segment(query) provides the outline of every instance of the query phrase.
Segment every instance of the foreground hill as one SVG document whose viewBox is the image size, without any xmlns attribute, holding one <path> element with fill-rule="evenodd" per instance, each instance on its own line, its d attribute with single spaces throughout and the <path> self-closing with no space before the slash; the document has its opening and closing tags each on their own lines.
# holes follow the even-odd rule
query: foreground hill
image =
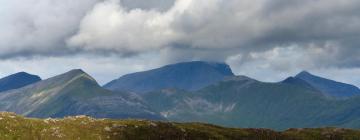
<svg viewBox="0 0 360 140">
<path fill-rule="evenodd" d="M 39 76 L 34 75 L 24 72 L 19 72 L 5 77 L 0 79 L 0 92 L 1 92 L 5 91 L 19 88 L 35 83 L 42 80 L 41 79 Z"/>
<path fill-rule="evenodd" d="M 118 140 L 135 140 L 181 140 L 186 139 L 207 140 L 211 139 L 218 140 L 280 140 L 354 140 L 360 138 L 360 131 L 347 129 L 333 128 L 303 129 L 290 129 L 282 132 L 278 132 L 267 129 L 244 129 L 226 128 L 212 125 L 197 123 L 180 123 L 162 122 L 139 120 L 120 120 L 98 119 L 82 116 L 69 117 L 62 119 L 31 119 L 18 116 L 13 113 L 4 113 L 0 113 L 0 133 L 1 139 L 6 140 L 20 139 L 33 140 L 45 139 L 58 140 L 76 139 L 79 140 L 97 140 L 101 139 Z"/>
<path fill-rule="evenodd" d="M 142 102 L 140 98 L 136 95 L 125 92 L 112 92 L 101 87 L 98 84 L 93 78 L 81 70 L 73 70 L 66 73 L 32 84 L 22 88 L 3 92 L 0 95 L 0 111 L 8 111 L 17 113 L 25 116 L 42 118 L 51 117 L 61 117 L 75 115 L 87 115 L 95 117 L 118 118 L 139 118 L 154 119 L 156 120 L 161 119 L 161 116 L 154 112 Z"/>
<path fill-rule="evenodd" d="M 360 128 L 360 123 L 359 119 L 360 113 L 360 98 L 353 98 L 346 100 L 339 100 L 325 96 L 318 90 L 304 85 L 299 86 L 287 83 L 270 83 L 262 82 L 243 76 L 239 76 L 230 78 L 218 83 L 194 92 L 172 89 L 158 91 L 144 94 L 143 97 L 151 107 L 155 109 L 168 119 L 173 121 L 188 122 L 203 122 L 232 127 L 259 128 L 269 128 L 279 130 L 284 130 L 290 128 L 319 127 L 333 126 L 355 128 Z"/>
<path fill-rule="evenodd" d="M 131 91 L 139 93 L 142 93 L 156 90 L 160 90 L 166 88 L 175 88 L 187 90 L 196 90 L 217 82 L 222 80 L 228 76 L 234 76 L 230 68 L 227 64 L 222 63 L 218 63 L 197 61 L 191 62 L 186 62 L 169 65 L 159 68 L 147 71 L 130 74 L 123 76 L 118 79 L 112 81 L 104 86 L 106 88 L 115 91 Z"/>
</svg>

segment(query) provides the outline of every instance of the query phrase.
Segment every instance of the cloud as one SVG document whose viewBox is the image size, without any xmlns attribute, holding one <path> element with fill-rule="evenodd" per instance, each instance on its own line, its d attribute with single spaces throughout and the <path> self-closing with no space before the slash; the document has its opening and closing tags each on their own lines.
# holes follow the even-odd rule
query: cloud
<svg viewBox="0 0 360 140">
<path fill-rule="evenodd" d="M 169 42 L 177 35 L 168 26 L 172 19 L 171 16 L 165 15 L 157 11 L 149 10 L 151 11 L 146 11 L 139 9 L 135 9 L 128 11 L 122 7 L 120 1 L 116 0 L 111 0 L 97 4 L 91 12 L 86 16 L 84 18 L 81 24 L 79 33 L 69 40 L 69 45 L 78 46 L 85 50 L 93 51 L 94 50 L 106 50 L 111 51 L 113 50 L 124 53 L 128 53 L 146 51 L 153 49 L 158 49 L 167 46 Z"/>
<path fill-rule="evenodd" d="M 87 13 L 85 12 L 93 6 L 98 0 L 79 0 L 75 1 L 69 0 L 56 1 L 44 0 L 29 0 L 25 1 L 17 0 L 13 0 L 9 1 L 0 1 L 0 32 L 1 30 L 0 39 L 0 57 L 11 57 L 20 55 L 47 54 L 59 54 L 73 50 L 66 48 L 65 43 L 65 39 L 73 34 L 77 29 L 82 17 Z"/>
<path fill-rule="evenodd" d="M 349 56 L 348 53 L 359 52 L 360 20 L 360 2 L 355 0 L 345 0 L 341 1 L 333 0 L 306 0 L 302 1 L 292 0 L 240 0 L 150 0 L 145 2 L 137 0 L 80 0 L 75 2 L 68 0 L 56 2 L 48 0 L 30 0 L 25 2 L 17 0 L 1 2 L 0 15 L 0 41 L 0 58 L 8 58 L 22 56 L 45 55 L 49 56 L 88 53 L 102 54 L 107 53 L 115 53 L 121 56 L 128 56 L 132 54 L 146 53 L 151 51 L 174 50 L 181 52 L 200 52 L 198 57 L 196 53 L 192 53 L 194 58 L 210 58 L 216 54 L 233 55 L 237 53 L 246 53 L 266 51 L 281 46 L 286 47 L 295 44 L 305 49 L 311 44 L 317 44 L 314 46 L 323 47 L 330 42 L 338 45 L 339 52 L 338 56 L 344 60 L 341 65 L 353 65 L 351 60 L 359 60 L 355 57 L 345 60 L 344 56 Z M 198 49 L 203 49 L 209 55 L 206 56 Z M 225 60 L 226 56 L 217 56 L 220 60 Z"/>
<path fill-rule="evenodd" d="M 123 7 L 119 0 L 108 0 L 96 5 L 92 11 L 88 13 L 82 21 L 78 34 L 69 39 L 69 45 L 79 47 L 86 50 L 102 50 L 117 51 L 121 53 L 138 53 L 155 49 L 161 49 L 171 47 L 178 45 L 186 46 L 192 48 L 225 48 L 238 47 L 258 34 L 257 30 L 261 30 L 265 24 L 250 19 L 253 14 L 259 6 L 249 1 L 241 2 L 234 0 L 225 1 L 219 0 L 180 0 L 176 1 L 172 7 L 163 12 L 154 10 L 134 9 L 129 10 Z"/>
<path fill-rule="evenodd" d="M 169 50 L 191 50 L 202 49 L 207 50 L 209 56 L 222 52 L 236 51 L 244 53 L 258 52 L 270 50 L 276 47 L 286 47 L 295 44 L 306 49 L 310 46 L 322 48 L 331 43 L 337 45 L 338 53 L 338 57 L 348 56 L 348 52 L 359 52 L 358 46 L 360 42 L 355 40 L 360 36 L 360 2 L 353 0 L 338 1 L 334 0 L 317 0 L 293 1 L 277 0 L 273 1 L 263 0 L 244 0 L 240 1 L 236 0 L 176 0 L 173 5 L 163 12 L 155 9 L 128 9 L 118 0 L 108 0 L 99 3 L 85 16 L 80 25 L 78 33 L 70 38 L 68 41 L 69 46 L 82 49 L 88 51 L 95 51 L 116 52 L 119 54 L 136 54 L 151 51 L 164 49 Z M 354 55 L 355 58 L 351 58 L 338 65 L 349 65 L 351 60 L 358 60 L 358 56 Z"/>
<path fill-rule="evenodd" d="M 353 0 L 338 1 L 334 0 L 322 0 L 314 1 L 310 0 L 300 1 L 291 1 L 277 0 L 273 1 L 261 0 L 252 1 L 248 0 L 244 0 L 240 1 L 236 0 L 196 0 L 179 0 L 175 2 L 173 6 L 166 11 L 162 12 L 150 9 L 128 9 L 121 5 L 120 0 L 109 0 L 97 4 L 95 7 L 84 19 L 77 37 L 83 35 L 90 36 L 100 32 L 105 36 L 111 34 L 119 34 L 118 38 L 122 38 L 117 42 L 136 42 L 132 40 L 140 40 L 144 41 L 153 40 L 154 36 L 167 43 L 151 43 L 150 46 L 164 47 L 163 44 L 171 44 L 175 43 L 186 44 L 190 47 L 241 47 L 247 44 L 258 44 L 281 43 L 311 41 L 342 40 L 346 37 L 352 37 L 359 34 L 359 14 L 360 2 Z M 98 38 L 94 37 L 91 39 L 85 39 L 79 42 L 95 41 L 95 43 Z M 171 35 L 176 37 L 161 38 L 167 35 Z M 141 47 L 148 47 L 145 42 Z M 114 48 L 123 46 L 121 44 L 117 46 L 113 45 Z M 96 30 L 91 30 L 88 28 L 96 28 Z M 98 19 L 96 23 L 93 23 L 95 19 Z M 136 32 L 127 32 L 128 30 L 134 31 Z M 126 46 L 131 47 L 130 43 Z M 139 34 L 143 36 L 138 37 Z"/>
<path fill-rule="evenodd" d="M 84 63 L 87 65 L 73 64 L 63 68 L 82 67 L 89 67 L 91 60 L 98 64 L 97 58 L 101 60 L 122 65 L 139 64 L 144 70 L 165 64 L 193 60 L 225 61 L 231 63 L 237 73 L 258 77 L 268 77 L 268 79 L 279 79 L 288 74 L 293 74 L 300 70 L 307 69 L 315 72 L 320 70 L 327 71 L 339 79 L 347 79 L 333 73 L 340 72 L 358 73 L 360 65 L 360 40 L 360 1 L 354 0 L 235 0 L 90 0 L 64 0 L 60 1 L 42 0 L 10 0 L 0 2 L 0 61 L 8 61 L 18 64 L 22 61 L 32 64 L 45 64 L 45 58 L 47 63 L 51 64 L 50 60 L 58 64 L 68 61 L 67 57 Z M 117 75 L 109 75 L 99 74 L 104 70 L 96 70 L 95 66 L 91 66 L 91 71 L 101 79 L 108 79 Z M 122 71 L 115 74 L 123 74 L 132 70 L 136 71 L 141 69 L 129 69 L 111 66 L 110 68 Z M 155 65 L 145 65 L 149 61 L 154 61 Z M 10 66 L 15 69 L 21 69 L 20 67 Z M 47 73 L 38 69 L 37 72 Z M 60 72 L 54 69 L 52 73 Z M 267 76 L 271 73 L 276 73 L 271 76 Z"/>
<path fill-rule="evenodd" d="M 168 10 L 174 3 L 174 0 L 145 0 L 147 1 L 141 0 L 122 0 L 121 2 L 126 8 L 131 9 L 137 9 L 135 8 L 142 9 L 148 9 L 146 10 L 152 9 L 162 11 Z"/>
</svg>

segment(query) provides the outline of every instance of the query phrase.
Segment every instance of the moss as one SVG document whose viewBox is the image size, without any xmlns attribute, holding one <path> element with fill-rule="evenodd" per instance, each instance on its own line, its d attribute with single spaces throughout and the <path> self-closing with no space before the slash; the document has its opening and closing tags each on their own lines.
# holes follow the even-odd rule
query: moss
<svg viewBox="0 0 360 140">
<path fill-rule="evenodd" d="M 162 139 L 181 140 L 185 139 L 198 140 L 206 140 L 210 139 L 219 140 L 230 140 L 234 139 L 247 140 L 321 140 L 349 140 L 360 139 L 360 130 L 355 130 L 334 128 L 300 129 L 290 129 L 282 132 L 278 132 L 267 129 L 248 129 L 226 128 L 213 125 L 198 123 L 181 123 L 161 122 L 142 120 L 122 120 L 100 119 L 96 119 L 84 116 L 69 117 L 62 119 L 43 119 L 25 118 L 12 113 L 3 112 L 5 113 L 0 113 L 0 137 L 5 140 L 28 139 L 45 140 L 49 139 L 54 140 L 70 139 L 74 140 L 79 139 L 90 140 L 94 139 L 127 140 L 131 140 L 135 139 L 140 140 L 155 140 Z"/>
</svg>

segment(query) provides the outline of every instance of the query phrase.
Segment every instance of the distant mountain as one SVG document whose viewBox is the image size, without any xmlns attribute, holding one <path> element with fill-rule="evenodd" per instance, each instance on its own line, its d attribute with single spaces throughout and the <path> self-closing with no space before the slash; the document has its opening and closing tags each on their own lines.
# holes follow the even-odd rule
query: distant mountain
<svg viewBox="0 0 360 140">
<path fill-rule="evenodd" d="M 96 81 L 90 76 L 81 70 L 73 70 L 63 74 L 50 78 L 22 88 L 5 92 L 0 95 L 0 111 L 8 111 L 31 117 L 45 118 L 48 117 L 60 117 L 78 115 L 87 115 L 99 118 L 124 118 L 161 119 L 162 117 L 152 110 L 142 102 L 141 98 L 136 95 L 124 92 L 115 93 L 100 87 Z"/>
<path fill-rule="evenodd" d="M 353 85 L 348 84 L 339 82 L 316 76 L 306 71 L 304 71 L 300 73 L 295 77 L 305 81 L 315 88 L 321 91 L 324 95 L 336 97 L 348 97 L 358 95 L 360 95 L 360 89 L 357 87 Z"/>
<path fill-rule="evenodd" d="M 35 82 L 41 81 L 41 78 L 38 76 L 26 73 L 27 72 L 19 72 L 0 79 L 0 92 L 6 91 L 8 90 L 20 88 L 30 84 L 37 83 Z"/>
<path fill-rule="evenodd" d="M 189 122 L 203 122 L 216 124 L 224 126 L 248 128 L 270 128 L 278 130 L 284 130 L 289 128 L 318 127 L 332 126 L 356 128 L 360 128 L 360 121 L 358 118 L 360 115 L 360 98 L 353 98 L 345 100 L 336 100 L 323 95 L 319 90 L 310 87 L 302 81 L 297 79 L 290 79 L 287 81 L 298 82 L 303 85 L 300 86 L 296 84 L 282 83 L 270 83 L 262 82 L 243 76 L 233 77 L 194 92 L 171 89 L 157 91 L 142 95 L 144 100 L 153 108 L 160 112 L 163 116 L 172 121 Z"/>
<path fill-rule="evenodd" d="M 169 88 L 175 88 L 187 90 L 197 90 L 204 87 L 222 80 L 228 76 L 234 76 L 230 67 L 226 64 L 222 63 L 218 63 L 197 61 L 191 62 L 186 62 L 169 65 L 159 68 L 147 71 L 130 74 L 123 76 L 116 80 L 114 80 L 104 86 L 106 88 L 115 91 L 131 91 L 141 93 Z"/>
<path fill-rule="evenodd" d="M 280 83 L 295 85 L 296 86 L 300 86 L 305 88 L 309 88 L 311 89 L 318 90 L 311 85 L 305 81 L 299 78 L 295 77 L 289 77 L 287 78 Z"/>
</svg>

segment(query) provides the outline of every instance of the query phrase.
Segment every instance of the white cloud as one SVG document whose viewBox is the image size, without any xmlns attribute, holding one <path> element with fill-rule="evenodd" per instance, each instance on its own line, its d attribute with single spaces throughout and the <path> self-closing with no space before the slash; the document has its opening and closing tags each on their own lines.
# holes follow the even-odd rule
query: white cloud
<svg viewBox="0 0 360 140">
<path fill-rule="evenodd" d="M 172 17 L 166 14 L 163 14 L 157 11 L 146 11 L 139 9 L 135 9 L 128 11 L 120 5 L 120 1 L 116 0 L 111 0 L 97 4 L 94 8 L 82 21 L 79 33 L 69 40 L 69 44 L 82 47 L 86 50 L 113 50 L 129 52 L 136 52 L 145 50 L 147 51 L 158 48 L 165 47 L 176 35 L 168 26 L 172 19 Z"/>
<path fill-rule="evenodd" d="M 360 18 L 357 14 L 360 3 L 354 0 L 339 1 L 333 0 L 321 0 L 317 1 L 307 0 L 300 3 L 296 2 L 289 2 L 281 0 L 274 1 L 260 0 L 225 0 L 177 0 L 172 7 L 165 11 L 160 11 L 152 9 L 127 9 L 126 6 L 121 5 L 120 0 L 107 0 L 98 4 L 87 15 L 82 21 L 79 32 L 68 41 L 71 46 L 75 46 L 89 50 L 114 50 L 120 53 L 126 53 L 130 52 L 139 53 L 150 50 L 171 47 L 175 44 L 179 44 L 191 48 L 222 48 L 220 49 L 248 47 L 252 50 L 256 50 L 260 48 L 272 48 L 274 44 L 279 45 L 286 43 L 300 43 L 336 41 L 340 42 L 345 41 L 343 37 L 352 37 L 359 34 L 360 30 Z"/>
<path fill-rule="evenodd" d="M 113 50 L 124 53 L 133 52 L 139 52 L 148 51 L 154 49 L 161 49 L 166 47 L 170 47 L 175 44 L 181 44 L 195 48 L 219 48 L 238 47 L 248 40 L 259 34 L 258 30 L 262 30 L 266 24 L 252 19 L 254 14 L 261 6 L 257 2 L 229 0 L 230 1 L 216 0 L 177 0 L 174 5 L 166 11 L 163 12 L 155 10 L 137 9 L 128 9 L 121 5 L 120 0 L 108 0 L 96 5 L 92 11 L 88 13 L 82 21 L 78 34 L 69 39 L 68 43 L 72 46 L 76 46 L 88 50 Z"/>
<path fill-rule="evenodd" d="M 86 12 L 89 9 L 98 1 L 96 0 L 75 0 L 77 1 L 69 0 L 56 1 L 46 0 L 27 0 L 25 1 L 19 0 L 0 1 L 0 32 L 1 30 L 0 39 L 0 55 L 5 56 L 20 53 L 57 53 L 56 51 L 64 50 L 65 46 L 64 40 L 71 35 L 77 30 L 79 23 Z"/>
</svg>

